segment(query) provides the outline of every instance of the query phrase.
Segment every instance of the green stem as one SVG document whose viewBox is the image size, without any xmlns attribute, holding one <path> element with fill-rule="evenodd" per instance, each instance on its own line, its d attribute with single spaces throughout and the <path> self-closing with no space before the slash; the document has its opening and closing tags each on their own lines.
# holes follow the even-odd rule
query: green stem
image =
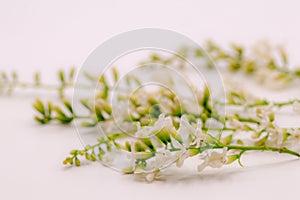
<svg viewBox="0 0 300 200">
<path fill-rule="evenodd" d="M 299 153 L 288 149 L 284 147 L 280 148 L 275 147 L 263 146 L 243 146 L 225 145 L 217 145 L 211 148 L 216 149 L 220 149 L 226 147 L 229 149 L 227 150 L 234 150 L 251 151 L 269 151 L 282 153 L 287 154 L 293 155 L 299 157 L 300 157 L 300 155 Z"/>
<path fill-rule="evenodd" d="M 300 100 L 290 100 L 292 101 L 282 102 L 274 103 L 272 104 L 276 107 L 280 107 L 278 108 L 285 106 L 291 105 L 295 102 L 300 102 Z M 246 105 L 246 107 L 252 108 L 260 106 L 265 106 L 270 105 L 270 102 L 265 100 L 261 103 L 257 103 Z M 245 103 L 240 103 L 236 102 L 236 103 L 217 102 L 217 104 L 225 106 L 227 105 L 230 106 L 245 106 Z"/>
</svg>

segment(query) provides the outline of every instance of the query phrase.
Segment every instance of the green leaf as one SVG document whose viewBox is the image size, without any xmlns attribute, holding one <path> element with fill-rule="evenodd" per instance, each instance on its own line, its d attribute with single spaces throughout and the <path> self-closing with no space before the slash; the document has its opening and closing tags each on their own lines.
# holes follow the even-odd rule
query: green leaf
<svg viewBox="0 0 300 200">
<path fill-rule="evenodd" d="M 100 109 L 98 106 L 95 106 L 95 113 L 98 121 L 101 122 L 99 121 L 104 121 L 105 119 L 102 113 L 101 107 Z"/>
<path fill-rule="evenodd" d="M 71 150 L 70 153 L 72 155 L 77 155 L 78 151 L 79 150 Z"/>
<path fill-rule="evenodd" d="M 131 152 L 131 145 L 129 141 L 126 141 L 125 144 L 125 150 L 129 152 Z"/>
<path fill-rule="evenodd" d="M 156 105 L 152 105 L 152 107 L 150 109 L 150 113 L 151 117 L 158 118 L 161 113 L 159 105 L 155 104 Z"/>
<path fill-rule="evenodd" d="M 85 156 L 86 160 L 91 160 L 91 155 L 87 152 L 86 151 Z"/>
<path fill-rule="evenodd" d="M 40 74 L 41 73 L 37 72 L 34 74 L 34 79 L 35 85 L 38 85 L 36 86 L 40 85 Z"/>
<path fill-rule="evenodd" d="M 17 82 L 16 81 L 18 80 L 18 76 L 16 72 L 14 70 L 12 73 L 12 77 L 13 81 Z"/>
<path fill-rule="evenodd" d="M 87 99 L 81 99 L 80 101 L 82 105 L 90 111 L 92 110 L 90 104 L 89 105 L 89 100 Z"/>
<path fill-rule="evenodd" d="M 113 141 L 113 143 L 116 148 L 116 149 L 121 150 L 122 148 L 121 144 L 120 144 L 115 141 Z"/>
<path fill-rule="evenodd" d="M 117 69 L 113 67 L 112 70 L 115 83 L 116 82 L 118 81 L 119 77 Z"/>
<path fill-rule="evenodd" d="M 92 122 L 81 122 L 81 126 L 84 127 L 95 127 L 97 124 L 98 123 Z"/>
<path fill-rule="evenodd" d="M 215 144 L 217 141 L 217 139 L 211 135 L 207 133 L 206 136 L 205 140 L 203 141 L 206 143 L 211 144 Z"/>
<path fill-rule="evenodd" d="M 156 135 L 156 136 L 160 141 L 166 145 L 169 143 L 171 143 L 171 139 L 170 134 L 167 128 L 164 128 L 160 130 Z"/>
<path fill-rule="evenodd" d="M 57 119 L 63 124 L 68 124 L 72 122 L 73 118 L 67 117 L 65 118 L 61 117 L 63 118 L 58 117 Z"/>
<path fill-rule="evenodd" d="M 52 103 L 50 102 L 48 102 L 47 105 L 47 112 L 48 110 L 47 114 L 50 119 L 52 113 L 53 107 Z"/>
<path fill-rule="evenodd" d="M 233 136 L 232 135 L 228 135 L 228 136 L 221 139 L 221 143 L 225 145 L 229 145 L 231 143 Z"/>
<path fill-rule="evenodd" d="M 60 107 L 56 106 L 55 105 L 54 109 L 58 116 L 63 117 L 61 118 L 66 118 L 67 117 Z"/>
<path fill-rule="evenodd" d="M 143 152 L 147 149 L 145 147 L 138 142 L 136 142 L 135 145 L 135 151 L 138 152 Z"/>
<path fill-rule="evenodd" d="M 268 136 L 266 136 L 264 137 L 259 140 L 255 142 L 255 146 L 264 146 L 268 138 Z"/>
<path fill-rule="evenodd" d="M 192 157 L 200 153 L 200 149 L 198 148 L 191 148 L 189 149 L 190 153 L 190 157 Z"/>
<path fill-rule="evenodd" d="M 8 77 L 6 73 L 4 72 L 2 72 L 1 75 L 2 79 L 6 81 L 8 80 Z"/>
<path fill-rule="evenodd" d="M 76 69 L 75 67 L 72 67 L 69 72 L 69 79 L 71 82 L 74 78 L 75 77 Z"/>
<path fill-rule="evenodd" d="M 156 151 L 156 149 L 151 140 L 152 139 L 146 138 L 142 138 L 140 139 L 143 143 L 144 144 L 152 151 Z"/>
<path fill-rule="evenodd" d="M 80 160 L 77 158 L 75 158 L 75 164 L 76 166 L 80 166 L 81 164 Z"/>
<path fill-rule="evenodd" d="M 197 57 L 201 57 L 205 54 L 203 54 L 203 50 L 201 49 L 195 49 L 195 56 Z"/>
<path fill-rule="evenodd" d="M 63 85 L 65 82 L 65 76 L 63 71 L 61 70 L 60 69 L 58 73 L 59 79 Z"/>
<path fill-rule="evenodd" d="M 183 144 L 183 140 L 181 136 L 180 137 L 180 133 L 179 135 L 176 131 L 171 131 L 170 133 L 172 137 L 176 140 L 181 144 Z"/>
<path fill-rule="evenodd" d="M 231 155 L 227 156 L 228 160 L 226 164 L 230 164 L 237 160 L 239 157 L 239 155 Z"/>
<path fill-rule="evenodd" d="M 38 123 L 45 124 L 46 123 L 45 119 L 41 118 L 37 116 L 34 117 L 34 118 Z"/>
<path fill-rule="evenodd" d="M 63 102 L 65 106 L 70 112 L 71 113 L 73 114 L 73 109 L 70 102 L 66 99 L 63 99 Z"/>
<path fill-rule="evenodd" d="M 115 140 L 121 138 L 123 138 L 129 135 L 125 134 L 126 133 L 113 133 L 115 134 L 111 134 L 107 135 L 107 138 L 110 140 Z"/>
<path fill-rule="evenodd" d="M 33 105 L 34 108 L 43 115 L 45 115 L 45 108 L 41 100 L 40 99 L 36 99 L 35 103 Z"/>
</svg>

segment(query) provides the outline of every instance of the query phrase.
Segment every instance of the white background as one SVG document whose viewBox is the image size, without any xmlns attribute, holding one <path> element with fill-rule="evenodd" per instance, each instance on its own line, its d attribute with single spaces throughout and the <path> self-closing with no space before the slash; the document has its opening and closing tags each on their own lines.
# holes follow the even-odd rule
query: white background
<svg viewBox="0 0 300 200">
<path fill-rule="evenodd" d="M 42 1 L 0 0 L 0 70 L 9 71 L 13 69 L 19 72 L 24 79 L 28 79 L 36 69 L 47 75 L 45 79 L 51 82 L 58 68 L 67 68 L 73 65 L 80 66 L 91 51 L 105 40 L 116 34 L 137 28 L 150 27 L 167 28 L 184 34 L 200 43 L 205 39 L 210 38 L 222 44 L 233 41 L 248 45 L 261 38 L 268 38 L 273 42 L 286 44 L 293 63 L 300 63 L 298 55 L 300 51 L 299 4 L 297 0 L 273 1 L 218 1 L 214 0 L 198 1 L 194 0 L 178 1 L 171 0 L 165 1 L 123 1 L 119 0 L 101 1 Z M 288 156 L 249 155 L 244 169 L 234 167 L 218 170 L 208 170 L 202 174 L 198 174 L 189 167 L 178 172 L 178 176 L 170 175 L 175 169 L 165 172 L 166 180 L 149 184 L 138 181 L 129 176 L 123 176 L 96 163 L 77 168 L 65 168 L 60 163 L 71 148 L 80 148 L 80 143 L 72 127 L 62 127 L 57 125 L 39 126 L 32 120 L 33 112 L 31 105 L 35 95 L 40 95 L 44 93 L 20 93 L 10 97 L 4 96 L 0 97 L 0 132 L 1 136 L 0 145 L 1 158 L 0 165 L 0 199 L 101 199 L 105 198 L 122 199 L 160 199 L 164 198 L 183 199 L 255 199 L 297 199 L 299 195 L 300 171 L 300 162 Z M 279 162 L 273 165 L 267 163 Z"/>
</svg>

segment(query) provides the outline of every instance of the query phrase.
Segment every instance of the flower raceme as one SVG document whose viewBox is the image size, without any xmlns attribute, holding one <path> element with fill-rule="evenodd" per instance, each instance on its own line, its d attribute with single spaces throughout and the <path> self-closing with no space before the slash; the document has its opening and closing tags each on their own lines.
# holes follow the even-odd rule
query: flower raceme
<svg viewBox="0 0 300 200">
<path fill-rule="evenodd" d="M 125 152 L 128 165 L 121 170 L 126 173 L 131 173 L 144 176 L 147 181 L 152 181 L 158 178 L 163 169 L 175 163 L 177 167 L 182 167 L 185 161 L 192 157 L 199 157 L 202 161 L 197 168 L 199 172 L 207 167 L 218 168 L 236 161 L 240 163 L 241 156 L 248 151 L 270 151 L 289 154 L 299 157 L 297 152 L 290 150 L 299 147 L 299 128 L 282 128 L 278 126 L 275 118 L 277 109 L 281 109 L 286 106 L 290 106 L 296 114 L 300 112 L 300 100 L 295 100 L 276 102 L 257 97 L 246 90 L 241 88 L 241 84 L 231 84 L 225 81 L 225 87 L 228 91 L 226 102 L 211 101 L 207 88 L 197 88 L 197 105 L 186 99 L 180 104 L 176 99 L 175 95 L 164 89 L 151 92 L 142 89 L 130 97 L 128 93 L 131 84 L 126 85 L 124 92 L 117 97 L 121 100 L 113 107 L 109 104 L 113 86 L 105 77 L 94 77 L 87 74 L 87 79 L 98 82 L 100 87 L 95 99 L 82 99 L 81 103 L 88 111 L 87 116 L 82 116 L 75 112 L 70 103 L 65 96 L 65 90 L 73 85 L 74 70 L 69 73 L 59 72 L 59 85 L 55 87 L 49 87 L 41 83 L 39 75 L 36 75 L 34 84 L 22 84 L 14 74 L 11 81 L 5 76 L 0 77 L 0 87 L 11 91 L 17 87 L 32 87 L 58 90 L 61 98 L 57 104 L 50 102 L 45 103 L 39 100 L 34 103 L 34 107 L 37 112 L 36 121 L 42 124 L 46 124 L 55 121 L 65 124 L 69 124 L 76 119 L 83 119 L 82 125 L 86 128 L 100 126 L 105 130 L 106 136 L 98 138 L 98 143 L 86 146 L 84 149 L 71 151 L 69 157 L 64 160 L 64 164 L 80 166 L 81 162 L 78 157 L 83 156 L 89 161 L 99 160 L 105 164 L 114 164 L 117 156 Z M 264 43 L 250 51 L 239 45 L 232 45 L 228 51 L 210 41 L 206 43 L 204 48 L 220 68 L 220 72 L 227 78 L 225 73 L 229 72 L 229 80 L 239 72 L 255 79 L 264 86 L 268 87 L 283 88 L 299 80 L 300 76 L 300 69 L 288 70 L 288 59 L 283 49 L 274 49 L 277 56 L 273 57 L 273 49 Z M 178 62 L 176 57 L 166 58 L 152 54 L 151 61 L 160 62 L 185 70 L 182 62 Z M 185 53 L 199 59 L 204 59 L 204 50 L 187 48 Z M 213 105 L 226 106 L 231 112 L 227 115 L 221 115 Z M 115 126 L 115 121 L 126 127 L 131 119 L 128 130 L 125 134 Z M 117 83 L 119 74 L 113 69 L 113 84 Z M 127 82 L 134 81 L 137 85 L 141 84 L 137 77 L 132 78 Z M 216 126 L 209 126 L 211 120 L 219 124 Z M 130 111 L 123 109 L 129 101 Z M 113 118 L 112 113 L 113 108 L 118 114 Z M 177 81 L 167 78 L 170 83 Z M 158 79 L 165 78 L 157 75 Z M 198 105 L 201 109 L 195 109 Z"/>
</svg>

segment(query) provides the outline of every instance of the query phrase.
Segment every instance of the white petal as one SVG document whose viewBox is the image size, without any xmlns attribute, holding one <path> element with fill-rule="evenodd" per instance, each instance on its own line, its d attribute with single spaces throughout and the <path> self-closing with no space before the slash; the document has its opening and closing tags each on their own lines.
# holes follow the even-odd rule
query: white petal
<svg viewBox="0 0 300 200">
<path fill-rule="evenodd" d="M 300 113 L 300 102 L 299 101 L 295 101 L 293 104 L 293 110 L 298 113 Z"/>
<path fill-rule="evenodd" d="M 204 162 L 197 166 L 197 170 L 198 172 L 202 172 L 208 165 L 208 164 L 205 160 Z"/>
</svg>

